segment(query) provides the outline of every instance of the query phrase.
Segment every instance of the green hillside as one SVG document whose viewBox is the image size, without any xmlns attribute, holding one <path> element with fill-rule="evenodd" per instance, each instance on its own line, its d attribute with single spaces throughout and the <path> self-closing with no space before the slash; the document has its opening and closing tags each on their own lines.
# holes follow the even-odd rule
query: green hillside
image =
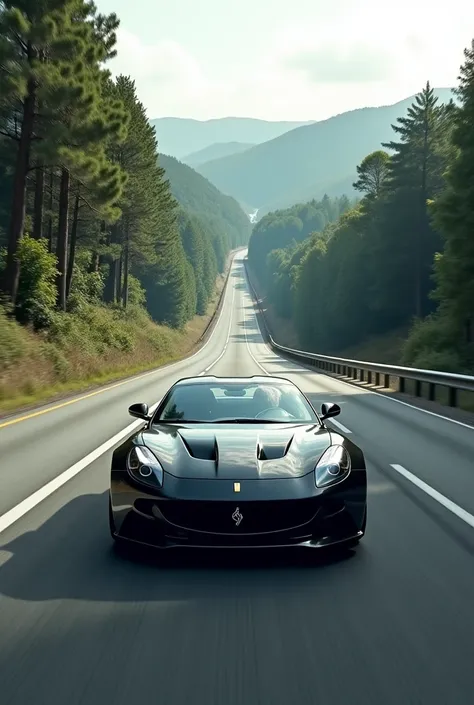
<svg viewBox="0 0 474 705">
<path fill-rule="evenodd" d="M 242 152 L 256 145 L 253 143 L 229 142 L 227 143 L 215 143 L 203 149 L 188 155 L 182 158 L 183 162 L 194 168 L 209 161 Z"/>
<path fill-rule="evenodd" d="M 226 250 L 247 244 L 251 230 L 251 225 L 248 217 L 233 198 L 222 194 L 210 182 L 187 165 L 172 157 L 160 154 L 159 159 L 160 166 L 164 169 L 166 177 L 169 181 L 171 192 L 176 199 L 187 212 L 199 217 L 200 221 L 214 237 L 225 236 L 224 246 Z"/>
<path fill-rule="evenodd" d="M 194 119 L 174 117 L 164 117 L 151 120 L 151 124 L 156 128 L 160 152 L 182 159 L 187 155 L 194 153 L 217 143 L 238 142 L 242 143 L 259 144 L 279 136 L 286 132 L 302 125 L 309 124 L 310 121 L 269 121 L 252 118 L 240 117 L 232 117 L 220 118 L 202 121 Z"/>
<path fill-rule="evenodd" d="M 277 208 L 286 207 L 292 203 L 321 197 L 326 193 L 332 196 L 351 195 L 346 189 L 355 176 L 355 166 L 369 153 L 379 148 L 381 143 L 391 138 L 391 123 L 406 112 L 414 97 L 410 97 L 394 105 L 374 108 L 364 108 L 344 113 L 323 121 L 300 127 L 246 151 L 200 165 L 197 169 L 224 193 L 230 194 L 240 202 L 261 209 L 261 213 Z M 452 97 L 450 88 L 442 88 L 434 91 L 444 103 Z"/>
</svg>

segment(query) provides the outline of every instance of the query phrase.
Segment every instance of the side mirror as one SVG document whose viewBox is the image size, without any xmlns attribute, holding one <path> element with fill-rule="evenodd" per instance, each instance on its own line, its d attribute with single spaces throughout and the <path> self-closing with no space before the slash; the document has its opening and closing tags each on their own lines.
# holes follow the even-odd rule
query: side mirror
<svg viewBox="0 0 474 705">
<path fill-rule="evenodd" d="M 147 421 L 149 420 L 149 408 L 147 404 L 143 403 L 137 403 L 131 405 L 128 410 L 129 414 L 134 417 Z"/>
<path fill-rule="evenodd" d="M 334 403 L 323 403 L 321 407 L 321 420 L 324 420 L 336 416 L 340 414 L 341 410 L 340 406 Z"/>
</svg>

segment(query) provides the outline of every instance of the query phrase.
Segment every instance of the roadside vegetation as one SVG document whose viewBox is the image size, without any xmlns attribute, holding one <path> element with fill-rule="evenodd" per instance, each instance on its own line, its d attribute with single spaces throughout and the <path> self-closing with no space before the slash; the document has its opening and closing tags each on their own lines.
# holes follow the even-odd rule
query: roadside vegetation
<svg viewBox="0 0 474 705">
<path fill-rule="evenodd" d="M 307 350 L 340 355 L 350 350 L 365 350 L 364 358 L 374 359 L 378 345 L 397 336 L 397 362 L 407 365 L 457 372 L 474 372 L 474 202 L 472 196 L 474 180 L 474 46 L 466 50 L 456 95 L 459 101 L 439 104 L 428 82 L 404 116 L 393 125 L 394 137 L 379 150 L 367 156 L 357 168 L 356 188 L 361 194 L 361 200 L 323 228 L 316 228 L 308 237 L 283 240 L 272 233 L 274 219 L 281 220 L 281 215 L 271 214 L 255 226 L 249 244 L 249 263 L 275 315 L 290 321 L 301 346 Z M 407 330 L 405 342 L 400 346 L 399 332 Z M 262 258 L 262 245 L 265 241 L 265 254 Z"/>
<path fill-rule="evenodd" d="M 143 307 L 132 305 L 125 310 L 102 306 L 88 306 L 78 313 L 59 316 L 57 324 L 39 333 L 15 323 L 4 312 L 0 312 L 0 368 L 2 372 L 0 386 L 0 413 L 26 406 L 129 376 L 183 358 L 195 348 L 212 319 L 225 281 L 223 276 L 218 278 L 218 285 L 205 315 L 196 316 L 180 329 L 154 323 Z"/>
<path fill-rule="evenodd" d="M 216 303 L 229 251 L 247 242 L 250 231 L 249 221 L 234 200 L 222 195 L 199 175 L 192 181 L 189 167 L 173 168 L 172 186 L 158 156 L 158 140 L 130 76 L 111 77 L 106 64 L 116 53 L 116 31 L 120 23 L 115 14 L 103 15 L 85 0 L 27 0 L 0 4 L 0 410 L 48 397 L 60 389 L 71 389 L 157 365 L 186 354 L 201 335 Z M 185 183 L 179 183 L 185 168 Z M 210 209 L 209 221 L 203 214 Z"/>
</svg>

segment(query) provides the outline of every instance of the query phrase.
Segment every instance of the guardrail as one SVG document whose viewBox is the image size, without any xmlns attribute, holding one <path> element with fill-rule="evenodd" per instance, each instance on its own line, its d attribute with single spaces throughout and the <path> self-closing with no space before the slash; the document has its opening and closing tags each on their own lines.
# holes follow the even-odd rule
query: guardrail
<svg viewBox="0 0 474 705">
<path fill-rule="evenodd" d="M 423 369 L 413 368 L 328 356 L 290 348 L 279 344 L 272 337 L 260 299 L 248 275 L 247 262 L 245 262 L 248 281 L 263 322 L 270 347 L 284 356 L 302 361 L 325 372 L 341 375 L 351 379 L 381 386 L 382 379 L 384 388 L 390 388 L 390 378 L 398 379 L 397 392 L 406 393 L 406 381 L 411 379 L 414 383 L 414 396 L 423 398 L 422 385 L 428 385 L 428 393 L 427 398 L 431 401 L 436 401 L 436 389 L 440 386 L 448 389 L 448 405 L 452 407 L 458 407 L 458 394 L 460 390 L 474 392 L 474 376 Z"/>
</svg>

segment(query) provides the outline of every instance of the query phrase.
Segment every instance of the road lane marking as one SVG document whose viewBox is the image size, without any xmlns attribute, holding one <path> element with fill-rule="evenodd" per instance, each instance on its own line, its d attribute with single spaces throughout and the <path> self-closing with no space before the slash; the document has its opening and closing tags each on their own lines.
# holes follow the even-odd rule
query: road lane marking
<svg viewBox="0 0 474 705">
<path fill-rule="evenodd" d="M 225 308 L 225 304 L 228 294 L 229 287 L 227 284 L 227 289 L 224 295 L 224 299 L 222 307 L 211 334 L 208 339 L 200 349 L 190 356 L 169 364 L 158 367 L 152 370 L 118 382 L 86 394 L 60 403 L 50 407 L 41 409 L 0 423 L 0 429 L 40 416 L 98 395 L 132 382 L 136 381 L 157 373 L 187 362 L 191 360 L 201 353 L 211 341 L 217 329 Z M 231 274 L 234 267 L 234 260 L 231 265 L 229 275 Z M 232 287 L 234 293 L 235 295 L 235 287 Z"/>
<path fill-rule="evenodd" d="M 0 534 L 52 494 L 108 451 L 127 437 L 143 425 L 143 421 L 137 420 L 118 433 L 72 466 L 11 509 L 0 516 Z M 153 412 L 156 408 L 159 402 L 149 409 Z"/>
<path fill-rule="evenodd" d="M 328 419 L 328 421 L 329 421 L 333 424 L 340 430 L 344 433 L 346 434 L 350 434 L 353 432 L 350 430 L 340 422 L 335 420 L 336 419 Z"/>
<path fill-rule="evenodd" d="M 253 354 L 250 348 L 247 335 L 246 318 L 246 311 L 247 310 L 243 309 L 244 313 L 243 318 L 243 324 L 245 340 L 247 349 L 250 356 L 255 363 L 264 373 L 267 377 L 270 374 L 260 363 Z M 260 335 L 261 333 L 256 316 L 254 308 L 253 310 L 253 314 L 255 318 Z M 247 294 L 245 300 L 248 296 L 249 302 L 253 305 L 251 298 Z M 262 337 L 262 342 L 264 342 L 263 339 Z"/>
<path fill-rule="evenodd" d="M 397 464 L 391 464 L 391 466 L 394 470 L 407 479 L 433 499 L 439 503 L 466 523 L 471 527 L 474 528 L 474 516 L 446 497 L 402 466 Z"/>
<path fill-rule="evenodd" d="M 382 393 L 377 393 L 370 390 L 366 390 L 371 394 L 403 405 L 415 410 L 420 411 L 427 414 L 472 430 L 474 430 L 474 426 L 442 415 L 413 405 L 407 402 L 391 397 L 386 396 Z M 358 387 L 351 385 L 343 380 L 337 380 L 350 385 L 353 389 Z"/>
<path fill-rule="evenodd" d="M 233 290 L 231 306 L 231 311 L 228 330 L 226 340 L 223 351 L 215 361 L 201 372 L 198 376 L 202 376 L 206 373 L 213 367 L 217 364 L 224 355 L 228 347 L 231 332 L 231 328 L 233 319 L 233 312 L 235 297 L 235 292 L 236 290 L 234 285 Z"/>
</svg>

